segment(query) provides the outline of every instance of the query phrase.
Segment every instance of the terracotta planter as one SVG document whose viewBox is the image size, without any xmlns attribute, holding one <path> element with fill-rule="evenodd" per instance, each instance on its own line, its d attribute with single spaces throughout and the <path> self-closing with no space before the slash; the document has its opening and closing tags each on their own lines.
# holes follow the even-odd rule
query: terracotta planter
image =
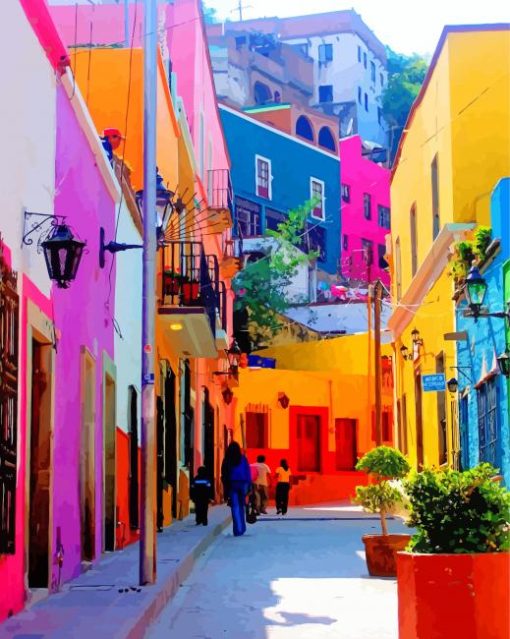
<svg viewBox="0 0 510 639">
<path fill-rule="evenodd" d="M 198 300 L 200 293 L 200 286 L 198 282 L 184 282 L 182 285 L 182 291 L 184 303 L 187 304 Z"/>
<path fill-rule="evenodd" d="M 381 535 L 366 535 L 361 538 L 365 546 L 367 566 L 370 576 L 395 577 L 397 573 L 396 560 L 396 552 L 405 549 L 411 538 L 411 535 L 405 534 L 390 534 L 385 536 Z"/>
<path fill-rule="evenodd" d="M 444 638 L 481 639 L 510 639 L 510 553 L 462 554 L 424 554 L 399 552 L 397 556 L 399 623 L 399 639 L 440 639 Z"/>
<path fill-rule="evenodd" d="M 180 279 L 176 276 L 168 274 L 164 274 L 163 281 L 164 295 L 178 295 L 180 291 L 180 287 L 181 283 Z"/>
</svg>

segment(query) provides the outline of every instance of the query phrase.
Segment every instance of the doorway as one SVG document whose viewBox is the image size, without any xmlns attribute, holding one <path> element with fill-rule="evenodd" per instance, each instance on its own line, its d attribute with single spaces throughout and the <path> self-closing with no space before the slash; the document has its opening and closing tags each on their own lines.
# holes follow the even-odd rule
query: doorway
<svg viewBox="0 0 510 639">
<path fill-rule="evenodd" d="M 210 402 L 209 390 L 204 387 L 203 392 L 203 397 L 202 408 L 203 412 L 202 416 L 203 436 L 203 454 L 204 466 L 206 467 L 209 478 L 214 486 L 214 410 Z"/>
<path fill-rule="evenodd" d="M 177 429 L 176 406 L 176 375 L 168 364 L 164 382 L 164 389 L 165 405 L 164 409 L 165 419 L 165 458 L 164 471 L 166 482 L 172 487 L 172 517 L 177 518 Z"/>
<path fill-rule="evenodd" d="M 138 393 L 135 387 L 131 385 L 128 389 L 128 394 L 129 440 L 129 514 L 130 530 L 139 530 L 139 462 L 138 431 Z"/>
<path fill-rule="evenodd" d="M 82 419 L 81 440 L 80 469 L 81 550 L 82 561 L 92 561 L 95 557 L 95 452 L 94 448 L 95 438 L 95 362 L 88 350 L 82 349 L 81 376 Z"/>
<path fill-rule="evenodd" d="M 321 438 L 320 430 L 321 424 L 321 418 L 317 415 L 308 415 L 298 414 L 297 419 L 297 439 L 298 471 L 320 472 L 320 460 Z"/>
<path fill-rule="evenodd" d="M 357 460 L 357 440 L 356 436 L 357 430 L 357 420 L 351 419 L 337 418 L 335 422 L 336 465 L 336 470 L 354 470 Z"/>
<path fill-rule="evenodd" d="M 103 409 L 104 429 L 104 547 L 105 551 L 115 551 L 116 511 L 116 393 L 116 387 L 114 378 L 108 374 L 104 374 L 104 405 Z"/>
<path fill-rule="evenodd" d="M 422 399 L 422 391 L 421 374 L 419 371 L 415 373 L 415 400 L 416 422 L 416 436 L 417 458 L 417 462 L 418 470 L 421 470 L 424 463 L 423 438 L 423 422 Z"/>
<path fill-rule="evenodd" d="M 50 503 L 51 469 L 51 414 L 52 392 L 52 345 L 32 338 L 31 408 L 30 435 L 30 478 L 28 539 L 29 547 L 28 584 L 30 588 L 47 588 L 49 583 Z"/>
</svg>

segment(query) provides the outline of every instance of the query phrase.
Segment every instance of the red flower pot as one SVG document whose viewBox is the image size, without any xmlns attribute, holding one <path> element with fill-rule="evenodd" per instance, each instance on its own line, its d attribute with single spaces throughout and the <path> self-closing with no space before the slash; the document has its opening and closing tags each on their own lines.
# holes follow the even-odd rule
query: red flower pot
<svg viewBox="0 0 510 639">
<path fill-rule="evenodd" d="M 178 277 L 171 275 L 164 274 L 163 281 L 163 289 L 164 295 L 178 295 L 180 291 L 180 287 L 181 283 Z"/>
<path fill-rule="evenodd" d="M 200 293 L 200 286 L 198 282 L 184 282 L 182 285 L 183 300 L 185 304 L 189 304 L 198 300 Z"/>
<path fill-rule="evenodd" d="M 387 535 L 364 535 L 362 538 L 365 548 L 366 558 L 368 571 L 371 576 L 391 577 L 395 577 L 397 573 L 396 562 L 396 552 L 404 549 L 411 539 L 411 535 L 405 534 L 391 534 Z"/>
<path fill-rule="evenodd" d="M 397 557 L 399 626 L 399 639 L 510 639 L 510 553 L 444 554 L 425 554 L 398 552 Z"/>
</svg>

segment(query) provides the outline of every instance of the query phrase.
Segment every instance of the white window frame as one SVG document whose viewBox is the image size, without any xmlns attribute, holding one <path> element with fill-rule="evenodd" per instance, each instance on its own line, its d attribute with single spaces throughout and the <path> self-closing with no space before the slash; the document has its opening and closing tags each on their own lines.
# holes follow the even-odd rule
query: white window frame
<svg viewBox="0 0 510 639">
<path fill-rule="evenodd" d="M 315 209 L 312 209 L 310 216 L 315 219 L 324 221 L 326 219 L 325 204 L 326 199 L 325 194 L 325 182 L 316 177 L 310 176 L 310 199 L 313 199 L 314 195 L 313 186 L 314 183 L 320 184 L 322 191 L 322 201 L 321 206 L 322 216 L 315 215 Z"/>
<path fill-rule="evenodd" d="M 270 159 L 266 157 L 256 154 L 255 157 L 255 192 L 256 196 L 266 199 L 265 196 L 259 194 L 258 189 L 259 176 L 258 167 L 258 161 L 260 160 L 268 164 L 268 193 L 267 200 L 272 201 L 272 182 L 273 178 L 272 171 L 272 164 Z"/>
</svg>

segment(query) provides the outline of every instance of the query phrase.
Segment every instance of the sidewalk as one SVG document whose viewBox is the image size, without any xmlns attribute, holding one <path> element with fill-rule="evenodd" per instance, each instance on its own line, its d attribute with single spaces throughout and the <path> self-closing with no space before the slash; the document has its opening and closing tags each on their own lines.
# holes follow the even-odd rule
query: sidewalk
<svg viewBox="0 0 510 639">
<path fill-rule="evenodd" d="M 157 536 L 158 544 L 157 583 L 143 588 L 137 593 L 139 544 L 135 543 L 123 550 L 103 556 L 98 565 L 75 580 L 63 586 L 62 591 L 47 598 L 25 611 L 0 624 L 0 639 L 142 639 L 149 624 L 154 621 L 166 604 L 174 595 L 191 571 L 197 559 L 230 522 L 229 510 L 223 505 L 209 510 L 209 527 L 195 526 L 194 517 L 190 517 L 167 528 Z M 122 590 L 129 588 L 128 592 L 118 592 Z"/>
</svg>

